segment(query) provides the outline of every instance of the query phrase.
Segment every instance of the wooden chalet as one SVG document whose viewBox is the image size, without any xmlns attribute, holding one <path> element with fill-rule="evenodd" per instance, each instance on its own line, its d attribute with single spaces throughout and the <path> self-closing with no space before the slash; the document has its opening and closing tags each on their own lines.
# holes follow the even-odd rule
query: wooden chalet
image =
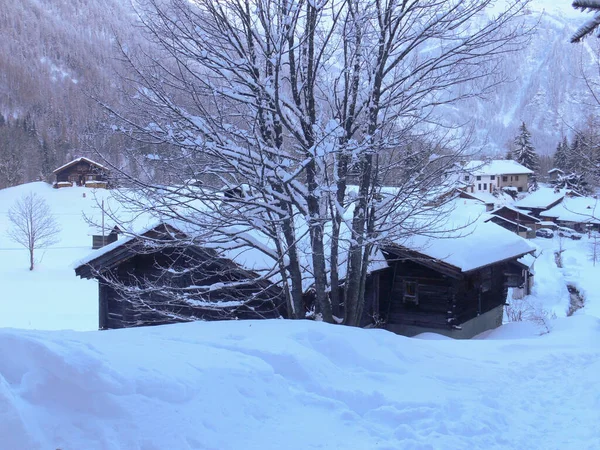
<svg viewBox="0 0 600 450">
<path fill-rule="evenodd" d="M 535 230 L 529 227 L 501 216 L 493 216 L 485 220 L 488 222 L 492 222 L 520 236 L 524 238 L 531 238 L 535 237 Z"/>
<path fill-rule="evenodd" d="M 542 187 L 528 195 L 514 204 L 516 208 L 531 216 L 538 218 L 542 216 L 544 212 L 555 207 L 561 203 L 565 197 L 569 198 L 574 197 L 582 197 L 579 193 L 569 189 L 559 189 Z"/>
<path fill-rule="evenodd" d="M 503 206 L 490 212 L 492 216 L 488 221 L 491 221 L 525 238 L 531 238 L 535 237 L 535 231 L 541 227 L 540 224 L 541 220 L 538 218 L 528 214 L 523 210 L 516 209 L 509 206 Z"/>
<path fill-rule="evenodd" d="M 535 250 L 526 240 L 491 223 L 482 222 L 472 234 L 453 239 L 430 239 L 427 245 L 425 239 L 410 248 L 398 245 L 390 245 L 383 249 L 388 263 L 388 268 L 371 273 L 369 278 L 365 298 L 365 314 L 363 326 L 367 324 L 370 317 L 376 317 L 390 331 L 410 336 L 429 331 L 457 338 L 470 338 L 484 331 L 495 328 L 502 324 L 503 312 L 509 287 L 523 287 L 528 280 L 519 259 Z"/>
<path fill-rule="evenodd" d="M 55 188 L 69 187 L 74 186 L 84 186 L 92 188 L 108 188 L 108 178 L 109 170 L 104 166 L 90 159 L 84 157 L 80 157 L 54 170 L 56 177 Z"/>
<path fill-rule="evenodd" d="M 144 233 L 142 237 L 123 239 L 100 249 L 75 269 L 76 275 L 88 279 L 96 278 L 99 283 L 99 329 L 110 329 L 162 324 L 194 320 L 250 319 L 277 318 L 285 314 L 285 305 L 280 288 L 263 279 L 259 279 L 259 275 L 218 254 L 215 250 L 192 245 L 183 247 L 164 245 L 156 247 L 148 246 L 148 240 L 164 240 L 180 232 L 168 225 L 162 224 Z M 165 291 L 180 291 L 182 296 L 175 298 L 165 295 Z"/>
</svg>

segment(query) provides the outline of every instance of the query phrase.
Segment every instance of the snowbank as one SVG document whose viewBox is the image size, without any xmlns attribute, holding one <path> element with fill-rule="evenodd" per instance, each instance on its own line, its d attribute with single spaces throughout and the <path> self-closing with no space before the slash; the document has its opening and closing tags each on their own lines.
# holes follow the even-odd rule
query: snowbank
<svg viewBox="0 0 600 450">
<path fill-rule="evenodd" d="M 281 449 L 394 449 L 594 448 L 599 441 L 600 388 L 597 383 L 600 370 L 600 320 L 583 315 L 558 321 L 552 334 L 539 337 L 517 323 L 490 334 L 487 340 L 460 341 L 407 339 L 381 330 L 364 330 L 305 321 L 254 321 L 199 323 L 89 333 L 0 330 L 0 433 L 3 448 L 18 449 Z"/>
</svg>

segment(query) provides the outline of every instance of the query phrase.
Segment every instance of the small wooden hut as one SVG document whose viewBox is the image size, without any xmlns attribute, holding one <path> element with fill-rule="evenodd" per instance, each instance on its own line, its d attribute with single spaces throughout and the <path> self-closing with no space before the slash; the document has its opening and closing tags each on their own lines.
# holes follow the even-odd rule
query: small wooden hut
<svg viewBox="0 0 600 450">
<path fill-rule="evenodd" d="M 184 247 L 163 245 L 147 248 L 147 239 L 164 241 L 169 236 L 180 232 L 169 225 L 161 224 L 147 231 L 140 237 L 125 238 L 107 245 L 92 255 L 75 269 L 76 275 L 88 279 L 97 279 L 99 283 L 99 329 L 110 329 L 164 324 L 193 320 L 216 320 L 277 318 L 285 315 L 285 306 L 281 288 L 262 278 L 257 274 L 220 255 L 213 249 L 190 245 Z M 185 293 L 181 300 L 164 293 L 173 290 Z M 200 286 L 212 286 L 208 291 Z"/>
<path fill-rule="evenodd" d="M 83 186 L 93 188 L 108 188 L 108 179 L 109 169 L 106 167 L 94 161 L 84 157 L 80 157 L 54 170 L 56 181 L 53 187 L 58 188 L 76 186 Z"/>
</svg>

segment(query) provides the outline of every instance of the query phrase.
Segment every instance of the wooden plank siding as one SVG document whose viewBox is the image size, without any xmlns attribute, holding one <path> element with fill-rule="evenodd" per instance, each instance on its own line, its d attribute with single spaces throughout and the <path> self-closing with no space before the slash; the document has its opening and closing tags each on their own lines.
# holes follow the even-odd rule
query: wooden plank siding
<svg viewBox="0 0 600 450">
<path fill-rule="evenodd" d="M 379 294 L 380 314 L 387 324 L 416 326 L 430 328 L 445 328 L 460 327 L 460 325 L 505 303 L 507 294 L 507 287 L 505 281 L 506 263 L 501 263 L 468 273 L 460 273 L 457 277 L 438 272 L 431 267 L 422 266 L 421 261 L 399 260 L 389 262 L 391 267 L 379 273 Z M 404 292 L 406 282 L 416 284 L 418 304 L 405 300 Z"/>
<path fill-rule="evenodd" d="M 244 269 L 229 259 L 221 257 L 212 249 L 205 249 L 197 246 L 150 248 L 144 246 L 142 242 L 134 239 L 87 263 L 76 268 L 76 274 L 84 278 L 96 278 L 99 282 L 99 329 L 108 329 L 152 325 L 194 320 L 250 319 L 277 318 L 286 316 L 285 305 L 282 289 L 268 280 L 261 279 L 256 273 Z M 161 231 L 151 230 L 147 235 L 152 235 Z M 175 292 L 177 296 L 167 295 Z"/>
</svg>

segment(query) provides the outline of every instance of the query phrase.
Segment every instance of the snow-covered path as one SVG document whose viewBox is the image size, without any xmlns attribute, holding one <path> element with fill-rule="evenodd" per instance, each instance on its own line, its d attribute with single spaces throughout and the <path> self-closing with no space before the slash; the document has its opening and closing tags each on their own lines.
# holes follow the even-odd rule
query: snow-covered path
<svg viewBox="0 0 600 450">
<path fill-rule="evenodd" d="M 562 449 L 593 449 L 600 443 L 600 389 L 597 382 L 600 371 L 600 320 L 583 315 L 559 320 L 551 334 L 540 337 L 527 323 L 506 325 L 483 340 L 464 341 L 407 339 L 381 330 L 362 330 L 310 322 L 265 321 L 255 322 L 200 323 L 105 332 L 56 332 L 0 331 L 0 354 L 9 355 L 0 361 L 0 432 L 6 449 L 56 448 L 67 449 L 296 449 L 491 449 L 495 448 Z"/>
</svg>

